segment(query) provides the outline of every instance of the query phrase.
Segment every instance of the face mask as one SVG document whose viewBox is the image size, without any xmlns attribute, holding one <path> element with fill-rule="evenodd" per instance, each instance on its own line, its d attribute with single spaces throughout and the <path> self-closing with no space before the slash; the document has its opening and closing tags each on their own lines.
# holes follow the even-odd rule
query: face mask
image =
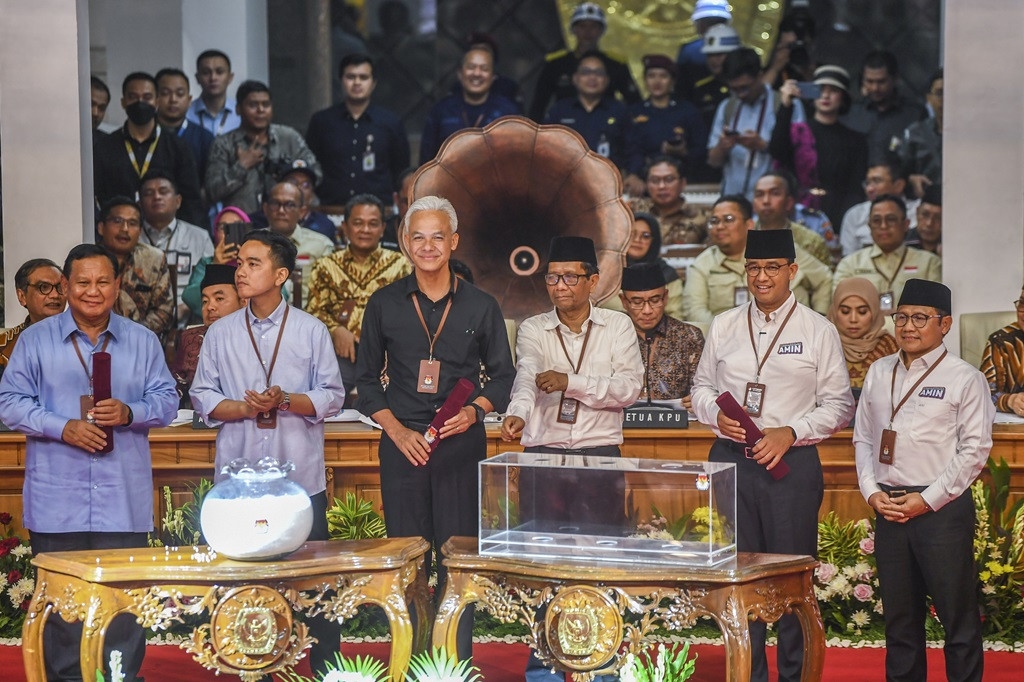
<svg viewBox="0 0 1024 682">
<path fill-rule="evenodd" d="M 155 106 L 145 101 L 140 100 L 131 103 L 125 109 L 128 118 L 133 124 L 141 126 L 147 124 L 153 120 L 156 114 L 156 110 Z"/>
</svg>

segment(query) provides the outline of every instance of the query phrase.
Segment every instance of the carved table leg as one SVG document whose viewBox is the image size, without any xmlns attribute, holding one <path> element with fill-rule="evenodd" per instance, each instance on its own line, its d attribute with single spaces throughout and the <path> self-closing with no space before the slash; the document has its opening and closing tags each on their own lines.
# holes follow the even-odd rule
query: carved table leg
<svg viewBox="0 0 1024 682">
<path fill-rule="evenodd" d="M 467 605 L 478 600 L 471 576 L 463 571 L 449 567 L 447 582 L 443 598 L 438 607 L 434 623 L 432 642 L 433 647 L 444 647 L 449 654 L 457 652 L 457 634 L 460 618 Z"/>
<path fill-rule="evenodd" d="M 821 680 L 823 672 L 825 641 L 825 634 L 818 603 L 813 590 L 812 574 L 809 570 L 800 577 L 803 588 L 803 599 L 799 602 L 794 604 L 793 609 L 802 627 L 804 647 L 804 657 L 801 682 L 817 682 Z"/>
<path fill-rule="evenodd" d="M 26 677 L 29 682 L 42 682 L 45 678 L 45 664 L 43 646 L 43 629 L 45 621 L 52 611 L 52 606 L 46 593 L 46 587 L 49 575 L 46 571 L 39 569 L 36 578 L 36 590 L 30 603 L 23 627 L 22 638 L 22 651 Z"/>
<path fill-rule="evenodd" d="M 708 612 L 718 624 L 722 634 L 726 656 L 726 682 L 749 682 L 751 669 L 751 645 L 747 615 L 748 609 L 744 602 L 742 588 L 731 585 L 711 590 L 703 602 Z"/>
</svg>

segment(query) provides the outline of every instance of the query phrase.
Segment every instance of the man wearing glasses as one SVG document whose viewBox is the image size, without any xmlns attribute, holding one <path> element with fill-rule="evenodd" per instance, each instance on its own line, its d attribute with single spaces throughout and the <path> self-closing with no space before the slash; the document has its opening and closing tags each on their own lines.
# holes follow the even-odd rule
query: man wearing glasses
<svg viewBox="0 0 1024 682">
<path fill-rule="evenodd" d="M 684 319 L 706 331 L 714 316 L 732 308 L 749 302 L 748 278 L 744 270 L 743 256 L 749 235 L 754 229 L 752 204 L 743 195 L 723 195 L 715 202 L 708 224 L 712 246 L 700 254 L 688 268 L 683 297 Z M 822 314 L 827 312 L 831 300 L 832 276 L 828 268 L 809 253 L 797 246 L 795 260 L 797 267 L 789 285 L 798 302 Z"/>
<path fill-rule="evenodd" d="M 16 293 L 19 303 L 28 311 L 28 315 L 22 323 L 0 334 L 0 377 L 6 367 L 19 337 L 28 326 L 63 311 L 66 304 L 65 292 L 61 280 L 62 274 L 58 266 L 50 260 L 41 258 L 27 261 L 18 270 L 15 276 Z"/>
<path fill-rule="evenodd" d="M 736 464 L 737 481 L 737 539 L 739 551 L 815 555 L 817 550 L 817 514 L 823 498 L 823 475 L 816 445 L 848 424 L 855 410 L 838 331 L 826 319 L 797 301 L 789 287 L 799 270 L 791 231 L 783 230 L 749 232 L 745 249 L 745 269 L 751 301 L 717 316 L 711 323 L 692 389 L 693 410 L 701 423 L 708 424 L 718 437 L 711 449 L 708 460 Z M 798 621 L 792 614 L 783 616 L 778 625 L 778 667 L 780 680 L 800 679 L 804 646 Z M 747 435 L 739 420 L 726 415 L 715 401 L 728 390 L 764 435 L 752 447 L 746 447 Z M 752 680 L 768 680 L 764 622 L 751 622 Z"/>
<path fill-rule="evenodd" d="M 833 290 L 840 280 L 850 277 L 864 277 L 873 283 L 880 293 L 880 308 L 884 314 L 894 310 L 894 302 L 899 299 L 905 284 L 910 278 L 917 278 L 938 282 L 942 280 L 942 261 L 936 254 L 904 245 L 909 227 L 906 211 L 906 206 L 901 198 L 887 194 L 876 197 L 872 202 L 869 219 L 869 224 L 873 244 L 844 257 L 837 266 L 833 284 Z"/>
<path fill-rule="evenodd" d="M 668 292 L 662 267 L 655 263 L 639 263 L 623 270 L 620 298 L 625 311 L 632 321 L 639 341 L 644 369 L 644 381 L 640 399 L 650 398 L 654 400 L 681 399 L 683 408 L 690 409 L 690 391 L 694 373 L 704 345 L 703 335 L 697 327 L 675 319 L 665 314 Z"/>
<path fill-rule="evenodd" d="M 866 375 L 853 434 L 860 491 L 876 514 L 875 554 L 886 627 L 886 679 L 923 679 L 928 675 L 925 654 L 926 597 L 930 597 L 945 631 L 945 674 L 949 680 L 981 680 L 983 671 L 982 630 L 975 587 L 978 575 L 973 550 L 975 507 L 968 489 L 985 465 L 992 445 L 991 432 L 995 409 L 983 374 L 947 351 L 942 339 L 952 326 L 950 289 L 940 283 L 910 278 L 903 289 L 893 320 L 900 352 L 874 362 Z"/>
<path fill-rule="evenodd" d="M 980 368 L 988 382 L 992 399 L 998 411 L 1024 416 L 1024 288 L 1021 294 L 1013 303 L 1016 313 L 1016 321 L 990 334 L 983 353 Z"/>
<path fill-rule="evenodd" d="M 565 236 L 552 239 L 547 270 L 544 279 L 554 310 L 525 319 L 519 329 L 516 346 L 517 369 L 510 402 L 502 428 L 502 439 L 509 442 L 520 436 L 526 452 L 566 454 L 600 457 L 619 457 L 622 438 L 623 408 L 633 403 L 641 392 L 644 369 L 633 324 L 625 314 L 593 306 L 589 297 L 599 281 L 595 243 L 586 237 Z M 541 479 L 524 472 L 520 480 L 520 511 L 524 518 L 531 511 L 548 518 L 613 527 L 625 525 L 624 505 L 613 503 L 624 495 L 622 476 L 612 471 L 607 481 L 591 474 L 585 487 L 570 472 Z M 527 682 L 553 679 L 550 673 L 532 653 L 525 672 Z"/>
<path fill-rule="evenodd" d="M 302 190 L 295 185 L 287 182 L 280 182 L 273 186 L 262 204 L 271 231 L 288 238 L 297 250 L 296 264 L 301 270 L 301 297 L 296 296 L 294 292 L 288 292 L 294 305 L 303 308 L 309 296 L 308 285 L 313 264 L 318 260 L 331 254 L 334 250 L 334 243 L 322 234 L 299 224 L 299 220 L 305 211 L 306 206 Z"/>
</svg>

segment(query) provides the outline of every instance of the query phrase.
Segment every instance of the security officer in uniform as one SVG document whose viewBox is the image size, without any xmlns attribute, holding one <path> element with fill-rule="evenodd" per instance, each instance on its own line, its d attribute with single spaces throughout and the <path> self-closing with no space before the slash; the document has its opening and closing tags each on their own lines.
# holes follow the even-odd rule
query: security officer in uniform
<svg viewBox="0 0 1024 682">
<path fill-rule="evenodd" d="M 741 46 L 739 35 L 730 24 L 717 24 L 709 29 L 705 35 L 701 49 L 705 57 L 709 74 L 695 82 L 687 99 L 696 106 L 701 115 L 706 130 L 710 130 L 719 104 L 729 96 L 729 88 L 721 78 L 722 67 L 726 55 Z M 690 172 L 690 178 L 693 182 L 710 183 L 717 183 L 721 181 L 721 170 L 708 166 L 705 160 Z"/>
<path fill-rule="evenodd" d="M 984 468 L 992 445 L 991 433 L 995 410 L 983 373 L 947 351 L 942 339 L 952 326 L 950 289 L 940 283 L 912 278 L 906 283 L 893 318 L 900 352 L 873 362 L 864 381 L 853 437 L 860 491 L 876 514 L 875 552 L 886 630 L 886 678 L 892 680 L 923 680 L 928 677 L 925 650 L 926 595 L 930 596 L 945 632 L 945 671 L 947 680 L 982 680 L 983 668 L 982 627 L 977 603 L 977 571 L 973 550 L 975 511 L 970 486 Z"/>
<path fill-rule="evenodd" d="M 529 114 L 534 121 L 542 122 L 553 97 L 555 101 L 575 96 L 575 89 L 572 81 L 582 54 L 593 51 L 599 51 L 606 62 L 610 81 L 609 93 L 616 94 L 628 105 L 641 101 L 640 93 L 624 59 L 598 50 L 598 43 L 607 26 L 605 14 L 599 6 L 591 2 L 584 2 L 576 7 L 571 18 L 570 26 L 577 43 L 575 50 L 561 50 L 547 55 L 546 63 L 539 76 Z"/>
<path fill-rule="evenodd" d="M 825 318 L 796 301 L 788 287 L 798 270 L 792 234 L 789 230 L 749 231 L 745 251 L 745 268 L 751 301 L 721 314 L 711 322 L 691 393 L 694 413 L 719 436 L 710 450 L 709 461 L 736 464 L 737 542 L 739 551 L 815 555 L 817 551 L 817 518 L 824 488 L 822 468 L 815 445 L 847 425 L 854 413 L 854 403 L 838 331 Z M 795 615 L 784 615 L 778 625 L 778 680 L 800 680 L 804 641 Z M 747 435 L 740 421 L 727 415 L 715 401 L 725 392 L 731 393 L 764 435 L 752 447 L 746 447 Z M 760 621 L 751 623 L 752 681 L 768 680 L 767 660 L 764 648 L 766 625 Z"/>
</svg>

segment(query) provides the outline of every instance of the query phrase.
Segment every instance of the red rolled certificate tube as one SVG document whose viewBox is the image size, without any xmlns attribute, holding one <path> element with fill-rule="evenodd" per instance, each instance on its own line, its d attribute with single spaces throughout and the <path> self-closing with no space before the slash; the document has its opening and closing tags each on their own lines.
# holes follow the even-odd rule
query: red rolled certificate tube
<svg viewBox="0 0 1024 682">
<path fill-rule="evenodd" d="M 741 426 L 746 432 L 746 447 L 753 447 L 758 441 L 764 437 L 764 433 L 760 430 L 730 392 L 725 391 L 716 399 L 716 403 L 727 417 L 740 422 Z M 790 468 L 781 458 L 774 468 L 767 472 L 776 480 L 779 480 L 789 473 Z"/>
<path fill-rule="evenodd" d="M 92 354 L 92 367 L 93 373 L 92 378 L 94 403 L 111 398 L 111 355 L 103 350 Z M 106 454 L 112 452 L 114 444 L 114 427 L 101 427 L 106 437 L 106 444 L 104 448 L 97 451 L 97 454 Z"/>
<path fill-rule="evenodd" d="M 434 452 L 440 441 L 439 433 L 445 421 L 455 416 L 466 403 L 475 388 L 473 383 L 465 378 L 460 378 L 455 387 L 433 419 L 429 427 L 423 435 L 430 447 L 430 452 Z"/>
</svg>

